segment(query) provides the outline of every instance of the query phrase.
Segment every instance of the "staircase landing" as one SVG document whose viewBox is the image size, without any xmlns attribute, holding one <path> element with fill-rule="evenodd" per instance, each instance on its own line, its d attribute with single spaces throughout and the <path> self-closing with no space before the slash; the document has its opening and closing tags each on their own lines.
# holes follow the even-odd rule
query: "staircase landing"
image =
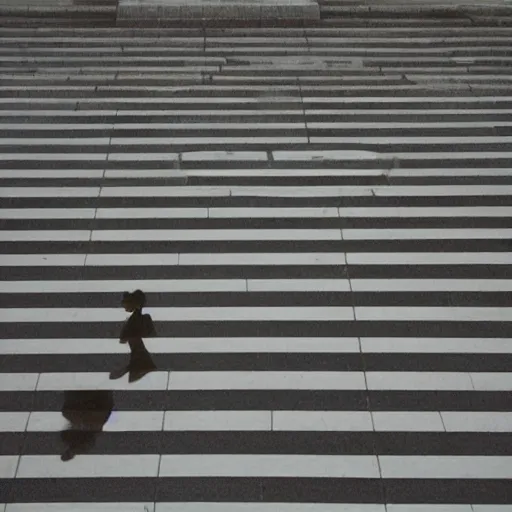
<svg viewBox="0 0 512 512">
<path fill-rule="evenodd" d="M 183 19 L 184 20 L 262 20 L 266 19 L 279 20 L 319 20 L 321 15 L 317 0 L 119 0 L 117 15 L 118 25 L 131 21 L 154 21 Z"/>
</svg>

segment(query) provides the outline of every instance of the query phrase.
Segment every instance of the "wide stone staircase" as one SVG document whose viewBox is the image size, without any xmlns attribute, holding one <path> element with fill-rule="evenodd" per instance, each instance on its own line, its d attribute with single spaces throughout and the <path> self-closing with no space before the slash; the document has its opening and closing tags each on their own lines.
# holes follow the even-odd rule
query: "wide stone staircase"
<svg viewBox="0 0 512 512">
<path fill-rule="evenodd" d="M 192 9 L 177 17 L 119 18 L 114 3 L 0 3 L 0 512 L 510 512 L 512 500 L 512 305 L 512 3 L 477 4 L 321 1 L 320 19 L 259 17 L 210 20 Z M 158 335 L 144 341 L 158 369 L 135 381 L 130 374 L 114 381 L 111 372 L 128 360 L 128 349 L 116 339 L 127 315 L 120 305 L 123 291 L 144 290 Z"/>
</svg>

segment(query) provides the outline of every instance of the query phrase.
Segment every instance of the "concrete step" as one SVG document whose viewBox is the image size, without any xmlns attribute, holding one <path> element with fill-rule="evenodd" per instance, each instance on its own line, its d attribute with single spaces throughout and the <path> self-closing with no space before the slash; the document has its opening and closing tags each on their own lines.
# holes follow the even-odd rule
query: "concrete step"
<svg viewBox="0 0 512 512">
<path fill-rule="evenodd" d="M 103 0 L 44 0 L 40 2 L 33 0 L 0 0 L 0 27 L 22 26 L 31 27 L 48 25 L 63 26 L 79 26 L 78 19 L 83 20 L 83 26 L 96 26 L 95 21 L 102 24 L 112 20 L 112 26 L 125 27 L 221 27 L 296 26 L 313 27 L 323 25 L 341 27 L 385 27 L 406 28 L 414 26 L 429 27 L 512 27 L 512 3 L 507 0 L 486 0 L 482 2 L 457 2 L 436 0 L 425 3 L 381 0 L 375 3 L 364 0 L 360 2 L 329 0 L 234 0 L 132 0 Z"/>
<path fill-rule="evenodd" d="M 42 41 L 46 43 L 59 43 L 67 45 L 73 43 L 84 46 L 88 46 L 105 41 L 141 44 L 160 42 L 167 43 L 174 41 L 179 45 L 184 47 L 204 44 L 206 37 L 216 38 L 221 43 L 235 41 L 238 45 L 241 39 L 248 45 L 263 47 L 281 40 L 283 44 L 290 44 L 298 38 L 307 43 L 309 37 L 322 42 L 327 38 L 342 39 L 351 45 L 355 38 L 361 42 L 370 41 L 375 47 L 384 44 L 407 43 L 407 40 L 437 43 L 446 40 L 453 43 L 472 41 L 482 38 L 491 39 L 512 37 L 512 27 L 480 27 L 476 25 L 463 27 L 429 27 L 425 28 L 421 25 L 412 27 L 354 28 L 330 27 L 322 23 L 318 26 L 298 28 L 290 27 L 260 27 L 252 26 L 236 27 L 185 27 L 181 26 L 171 27 L 115 27 L 97 29 L 93 27 L 76 28 L 56 27 L 14 27 L 2 29 L 1 40 L 22 43 Z"/>
<path fill-rule="evenodd" d="M 115 23 L 117 4 L 117 0 L 0 0 L 0 28 L 11 27 L 39 27 L 44 26 L 93 27 L 97 28 L 111 26 Z"/>
</svg>

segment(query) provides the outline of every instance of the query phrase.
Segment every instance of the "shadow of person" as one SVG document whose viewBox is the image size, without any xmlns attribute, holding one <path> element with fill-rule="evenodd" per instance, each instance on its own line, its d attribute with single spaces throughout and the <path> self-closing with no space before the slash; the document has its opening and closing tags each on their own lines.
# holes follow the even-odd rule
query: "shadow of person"
<svg viewBox="0 0 512 512">
<path fill-rule="evenodd" d="M 141 313 L 146 301 L 145 294 L 140 290 L 136 290 L 132 293 L 124 292 L 122 301 L 122 305 L 126 311 L 132 313 L 121 329 L 120 340 L 121 343 L 128 343 L 130 350 L 130 359 L 128 365 L 121 368 L 110 373 L 110 379 L 114 380 L 121 378 L 129 372 L 129 382 L 131 383 L 139 380 L 147 374 L 157 369 L 157 368 L 143 342 L 143 337 L 147 337 L 156 336 L 156 332 L 150 315 Z"/>
<path fill-rule="evenodd" d="M 89 452 L 93 447 L 97 437 L 110 417 L 114 404 L 112 391 L 94 390 L 81 391 L 66 391 L 64 395 L 64 401 L 62 409 L 62 413 L 69 423 L 68 429 L 61 431 L 61 439 L 67 447 L 61 456 L 61 460 L 66 461 L 71 460 L 77 454 L 83 454 Z"/>
</svg>

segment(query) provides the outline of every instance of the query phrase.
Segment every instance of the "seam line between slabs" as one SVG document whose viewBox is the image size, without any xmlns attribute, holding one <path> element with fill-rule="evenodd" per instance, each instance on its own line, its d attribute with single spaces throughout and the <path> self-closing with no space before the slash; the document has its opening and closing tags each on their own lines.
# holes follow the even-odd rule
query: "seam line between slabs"
<svg viewBox="0 0 512 512">
<path fill-rule="evenodd" d="M 467 372 L 469 378 L 473 389 L 473 391 L 477 391 L 477 388 L 476 390 L 475 384 L 472 377 L 472 373 L 471 372 Z"/>
<path fill-rule="evenodd" d="M 442 417 L 441 411 L 437 411 L 441 420 L 442 426 L 443 424 L 444 432 L 447 432 L 446 426 L 444 422 L 443 415 Z"/>
</svg>

